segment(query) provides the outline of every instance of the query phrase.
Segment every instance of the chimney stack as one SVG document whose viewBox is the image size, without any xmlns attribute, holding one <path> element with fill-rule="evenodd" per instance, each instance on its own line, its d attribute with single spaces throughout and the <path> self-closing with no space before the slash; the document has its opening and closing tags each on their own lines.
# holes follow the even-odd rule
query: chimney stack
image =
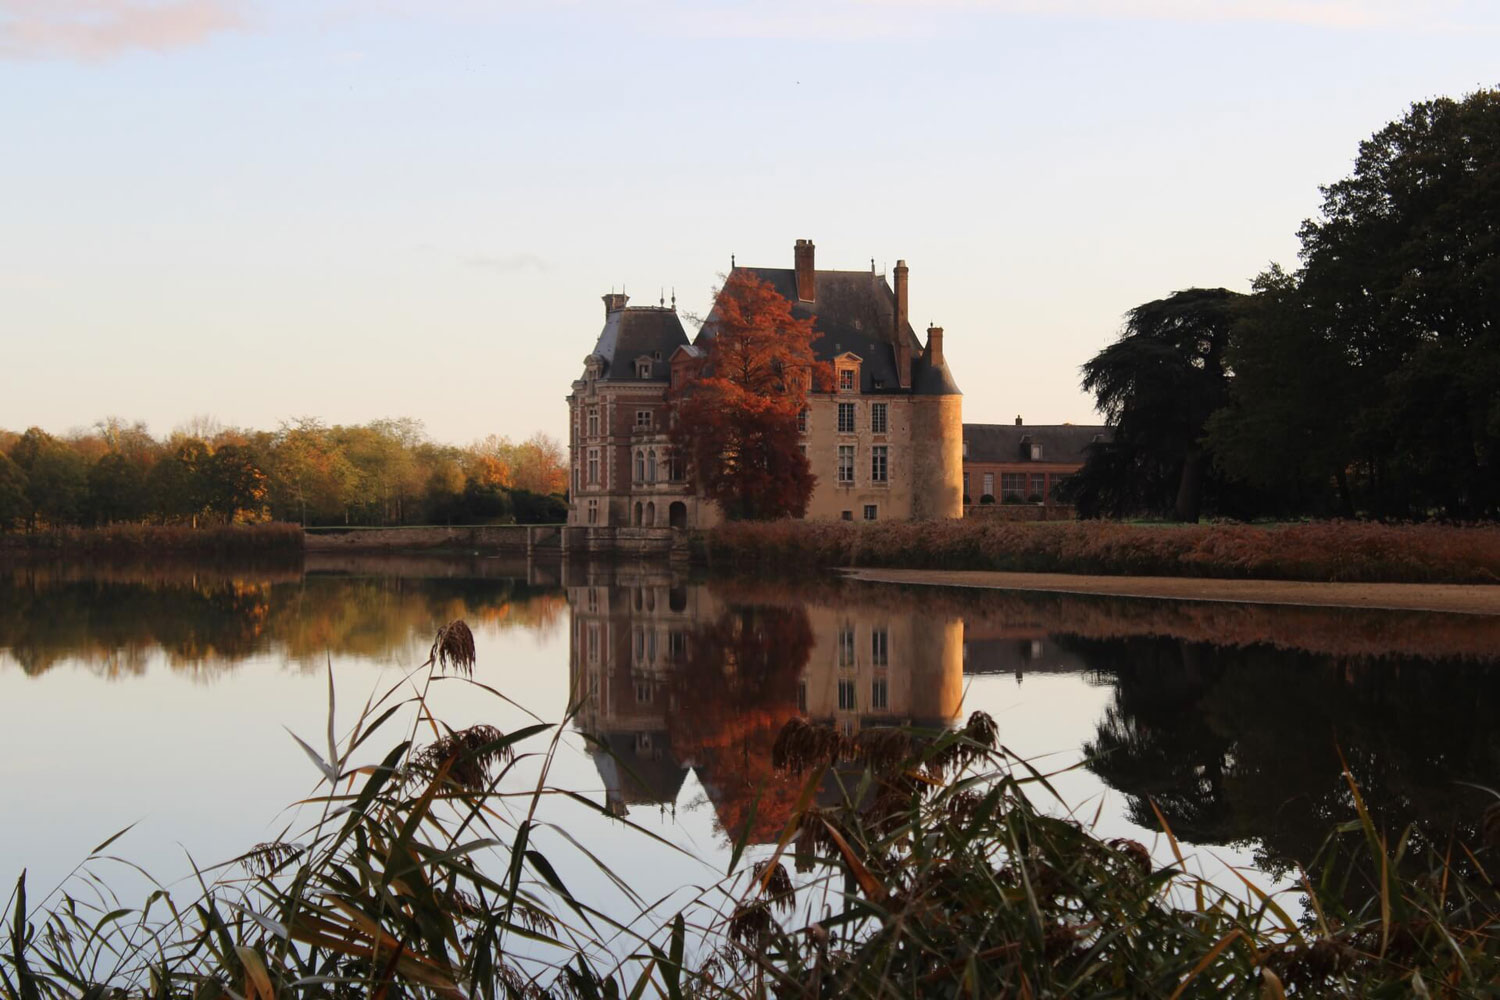
<svg viewBox="0 0 1500 1000">
<path fill-rule="evenodd" d="M 800 301 L 809 302 L 815 301 L 815 278 L 814 245 L 810 239 L 798 239 L 795 244 L 794 255 L 797 296 Z"/>
<path fill-rule="evenodd" d="M 925 356 L 929 365 L 934 367 L 943 365 L 944 361 L 943 352 L 943 327 L 930 326 L 927 331 L 928 338 Z"/>
<path fill-rule="evenodd" d="M 1021 416 L 1017 415 L 1015 419 L 1015 426 L 1023 426 L 1023 421 Z"/>
<path fill-rule="evenodd" d="M 606 317 L 613 313 L 624 309 L 628 300 L 628 295 L 622 292 L 618 293 L 612 292 L 601 297 L 605 303 Z"/>
<path fill-rule="evenodd" d="M 895 332 L 896 339 L 899 344 L 904 337 L 904 332 L 908 324 L 908 268 L 906 263 L 903 259 L 897 261 L 894 271 L 894 286 L 896 315 L 895 320 L 896 327 Z"/>
</svg>

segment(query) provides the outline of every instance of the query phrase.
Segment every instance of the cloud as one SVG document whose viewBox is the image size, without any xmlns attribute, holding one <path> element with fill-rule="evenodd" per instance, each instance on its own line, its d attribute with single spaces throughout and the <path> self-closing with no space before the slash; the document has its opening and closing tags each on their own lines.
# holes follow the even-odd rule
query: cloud
<svg viewBox="0 0 1500 1000">
<path fill-rule="evenodd" d="M 245 26 L 240 0 L 0 0 L 0 58 L 60 58 L 87 61 L 103 60 L 132 51 L 160 52 L 200 44 L 216 35 Z"/>
<path fill-rule="evenodd" d="M 531 253 L 518 253 L 499 257 L 484 255 L 471 256 L 463 261 L 465 266 L 505 274 L 528 270 L 546 271 L 552 269 L 552 263 Z"/>
</svg>

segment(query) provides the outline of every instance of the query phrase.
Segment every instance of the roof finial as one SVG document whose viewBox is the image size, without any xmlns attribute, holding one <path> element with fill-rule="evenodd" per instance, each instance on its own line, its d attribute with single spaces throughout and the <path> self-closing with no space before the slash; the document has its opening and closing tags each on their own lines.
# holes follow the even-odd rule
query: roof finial
<svg viewBox="0 0 1500 1000">
<path fill-rule="evenodd" d="M 665 307 L 665 296 L 664 287 L 659 286 L 659 307 Z"/>
<path fill-rule="evenodd" d="M 870 262 L 871 271 L 872 275 L 876 273 L 875 264 L 875 260 L 872 256 Z"/>
<path fill-rule="evenodd" d="M 675 313 L 676 307 L 675 285 L 672 290 L 671 297 L 671 307 Z"/>
<path fill-rule="evenodd" d="M 732 251 L 731 256 L 731 267 L 732 269 L 736 266 L 735 261 L 735 255 Z"/>
</svg>

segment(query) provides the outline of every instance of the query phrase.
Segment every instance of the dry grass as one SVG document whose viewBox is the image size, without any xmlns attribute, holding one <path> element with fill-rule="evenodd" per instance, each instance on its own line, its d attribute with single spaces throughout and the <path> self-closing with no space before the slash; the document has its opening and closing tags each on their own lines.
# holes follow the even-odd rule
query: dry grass
<svg viewBox="0 0 1500 1000">
<path fill-rule="evenodd" d="M 0 535 L 0 546 L 11 551 L 116 556 L 204 555 L 225 556 L 298 556 L 303 551 L 303 532 L 299 525 L 280 522 L 250 525 L 222 525 L 193 528 L 181 525 L 120 524 L 97 528 L 63 528 L 32 534 Z"/>
<path fill-rule="evenodd" d="M 866 524 L 788 521 L 728 523 L 700 536 L 701 553 L 713 568 L 729 570 L 804 569 L 840 566 L 864 566 L 1347 582 L 1500 583 L 1500 526 L 1396 525 L 1343 521 L 1271 525 L 1222 524 L 1150 525 L 1092 521 L 1057 523 L 1011 523 L 983 520 Z"/>
</svg>

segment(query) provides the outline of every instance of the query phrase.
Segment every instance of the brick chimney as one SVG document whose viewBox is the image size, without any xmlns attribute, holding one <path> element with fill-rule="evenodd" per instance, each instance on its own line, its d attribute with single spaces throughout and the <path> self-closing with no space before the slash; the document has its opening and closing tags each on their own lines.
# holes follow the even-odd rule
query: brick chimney
<svg viewBox="0 0 1500 1000">
<path fill-rule="evenodd" d="M 929 366 L 940 366 L 944 364 L 943 349 L 943 327 L 930 326 L 927 331 L 928 338 L 925 356 Z"/>
<path fill-rule="evenodd" d="M 1023 426 L 1023 421 L 1021 416 L 1017 415 L 1015 419 L 1015 426 Z"/>
<path fill-rule="evenodd" d="M 896 328 L 895 332 L 898 344 L 901 340 L 908 323 L 909 300 L 908 295 L 908 268 L 906 263 L 903 259 L 897 261 L 894 271 L 895 317 Z"/>
<path fill-rule="evenodd" d="M 607 318 L 612 313 L 623 310 L 628 302 L 628 295 L 622 292 L 618 293 L 612 292 L 602 296 L 605 306 Z"/>
<path fill-rule="evenodd" d="M 797 239 L 794 250 L 795 272 L 798 300 L 806 302 L 815 301 L 816 289 L 815 279 L 814 244 L 810 239 Z"/>
</svg>

